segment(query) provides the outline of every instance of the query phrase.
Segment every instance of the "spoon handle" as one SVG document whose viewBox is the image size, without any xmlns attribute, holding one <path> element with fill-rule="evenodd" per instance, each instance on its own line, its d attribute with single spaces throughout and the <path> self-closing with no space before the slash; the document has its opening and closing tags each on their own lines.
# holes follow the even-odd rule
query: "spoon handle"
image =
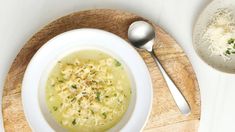
<svg viewBox="0 0 235 132">
<path fill-rule="evenodd" d="M 175 84 L 166 72 L 158 60 L 154 52 L 152 52 L 154 51 L 150 52 L 155 61 L 159 68 L 165 80 L 172 95 L 174 99 L 174 100 L 182 114 L 186 115 L 190 114 L 191 110 L 189 105 L 188 104 L 186 100 Z"/>
</svg>

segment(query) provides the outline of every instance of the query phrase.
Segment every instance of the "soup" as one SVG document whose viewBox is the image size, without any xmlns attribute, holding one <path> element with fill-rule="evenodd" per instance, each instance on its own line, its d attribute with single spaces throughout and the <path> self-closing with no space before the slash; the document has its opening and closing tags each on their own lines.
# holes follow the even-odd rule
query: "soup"
<svg viewBox="0 0 235 132">
<path fill-rule="evenodd" d="M 118 123 L 123 116 L 127 110 L 130 101 L 131 91 L 131 84 L 126 71 L 121 63 L 110 56 L 100 51 L 96 50 L 83 50 L 68 55 L 60 60 L 56 64 L 49 75 L 46 85 L 46 100 L 47 106 L 50 112 L 54 118 L 58 123 L 69 131 L 90 131 L 99 132 L 108 130 Z"/>
</svg>

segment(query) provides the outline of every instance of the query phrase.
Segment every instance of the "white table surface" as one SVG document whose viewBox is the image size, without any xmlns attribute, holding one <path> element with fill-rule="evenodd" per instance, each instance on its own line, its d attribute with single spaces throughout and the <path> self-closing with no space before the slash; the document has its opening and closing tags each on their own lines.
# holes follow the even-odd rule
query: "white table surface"
<svg viewBox="0 0 235 132">
<path fill-rule="evenodd" d="M 185 51 L 189 58 L 194 68 L 200 85 L 202 109 L 200 126 L 199 131 L 202 132 L 234 132 L 235 130 L 235 82 L 235 75 L 232 75 L 221 73 L 211 68 L 201 61 L 193 49 L 192 44 L 192 29 L 196 18 L 201 11 L 211 0 L 36 0 L 0 0 L 0 80 L 0 94 L 2 94 L 3 83 L 10 66 L 17 54 L 27 40 L 36 32 L 45 25 L 59 17 L 68 14 L 72 12 L 86 9 L 103 8 L 121 9 L 133 12 L 143 16 L 159 24 L 178 41 Z M 2 120 L 0 120 L 1 128 L 0 126 L 0 131 L 3 131 Z"/>
</svg>

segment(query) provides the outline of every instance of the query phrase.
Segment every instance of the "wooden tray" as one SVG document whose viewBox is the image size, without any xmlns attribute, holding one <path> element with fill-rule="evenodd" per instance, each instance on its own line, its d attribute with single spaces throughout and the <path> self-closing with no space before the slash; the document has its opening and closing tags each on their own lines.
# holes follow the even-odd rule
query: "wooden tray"
<svg viewBox="0 0 235 132">
<path fill-rule="evenodd" d="M 162 64 L 178 86 L 183 94 L 184 94 L 191 107 L 192 111 L 191 115 L 187 116 L 181 115 L 173 100 L 171 95 L 159 71 L 159 70 L 150 54 L 143 50 L 138 50 L 146 63 L 151 74 L 154 90 L 154 94 L 153 105 L 151 115 L 144 131 L 154 132 L 161 131 L 168 132 L 172 131 L 177 132 L 192 132 L 197 131 L 200 117 L 200 98 L 198 84 L 192 67 L 187 57 L 182 49 L 173 38 L 157 25 L 154 24 L 157 36 L 154 49 L 158 57 Z M 82 28 L 96 28 L 105 30 L 116 34 L 126 40 L 127 40 L 127 31 L 128 27 L 133 21 L 140 20 L 144 20 L 144 18 L 138 16 L 127 12 L 105 9 L 99 9 L 95 10 L 89 10 L 71 14 L 58 19 L 46 26 L 33 36 L 25 45 L 15 59 L 6 78 L 3 97 L 3 115 L 4 127 L 6 132 L 20 131 L 24 132 L 31 131 L 31 130 L 25 118 L 23 111 L 21 99 L 21 83 L 27 65 L 32 57 L 39 48 L 50 39 L 59 34 L 73 29 Z"/>
</svg>

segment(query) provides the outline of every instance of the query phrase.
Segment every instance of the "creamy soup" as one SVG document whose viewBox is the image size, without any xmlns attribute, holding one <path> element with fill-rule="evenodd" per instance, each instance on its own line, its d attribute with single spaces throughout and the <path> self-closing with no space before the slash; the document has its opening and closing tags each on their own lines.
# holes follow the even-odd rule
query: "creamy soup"
<svg viewBox="0 0 235 132">
<path fill-rule="evenodd" d="M 121 63 L 110 56 L 100 51 L 96 50 L 85 50 L 81 51 L 75 52 L 65 57 L 59 61 L 57 63 L 54 67 L 49 75 L 46 86 L 46 102 L 49 110 L 55 120 L 65 128 L 70 131 L 81 131 L 98 132 L 105 131 L 109 129 L 118 123 L 127 110 L 130 99 L 131 93 L 131 86 L 129 78 L 127 73 Z"/>
</svg>

